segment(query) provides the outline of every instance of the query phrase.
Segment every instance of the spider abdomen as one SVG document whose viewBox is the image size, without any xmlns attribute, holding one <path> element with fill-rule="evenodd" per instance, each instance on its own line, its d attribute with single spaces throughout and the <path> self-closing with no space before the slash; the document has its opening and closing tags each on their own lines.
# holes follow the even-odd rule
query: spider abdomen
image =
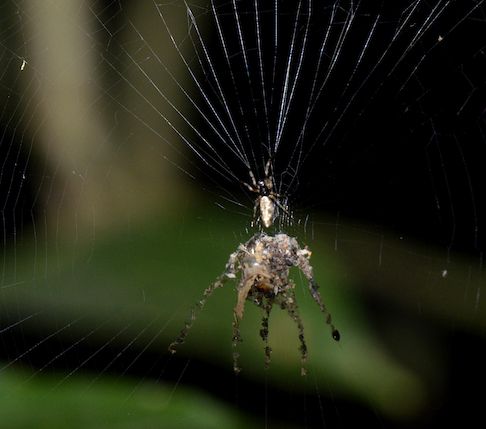
<svg viewBox="0 0 486 429">
<path fill-rule="evenodd" d="M 275 205 L 273 201 L 267 196 L 262 196 L 260 200 L 260 206 L 261 220 L 264 226 L 268 228 L 272 225 L 275 211 Z"/>
</svg>

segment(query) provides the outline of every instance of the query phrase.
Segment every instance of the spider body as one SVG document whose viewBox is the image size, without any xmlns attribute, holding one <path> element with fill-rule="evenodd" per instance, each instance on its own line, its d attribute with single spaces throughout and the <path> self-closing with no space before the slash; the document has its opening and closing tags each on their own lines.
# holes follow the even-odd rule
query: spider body
<svg viewBox="0 0 486 429">
<path fill-rule="evenodd" d="M 257 182 L 253 173 L 250 169 L 249 174 L 251 179 L 252 185 L 249 184 L 243 181 L 241 182 L 252 192 L 260 194 L 255 201 L 252 227 L 260 219 L 264 227 L 267 228 L 271 227 L 275 218 L 275 206 L 277 206 L 288 214 L 288 210 L 279 202 L 278 198 L 285 198 L 285 195 L 278 194 L 273 191 L 274 184 L 273 181 L 273 177 L 270 173 L 270 169 L 272 157 L 268 161 L 265 167 L 265 179 Z M 258 209 L 261 216 L 257 217 Z"/>
<path fill-rule="evenodd" d="M 331 326 L 332 336 L 337 342 L 340 338 L 338 333 L 331 321 L 331 317 L 321 299 L 309 260 L 312 252 L 306 247 L 301 249 L 296 239 L 282 233 L 272 237 L 264 233 L 256 234 L 244 244 L 240 244 L 236 252 L 232 253 L 226 265 L 226 269 L 223 273 L 204 293 L 204 299 L 198 303 L 198 308 L 202 309 L 206 300 L 217 288 L 221 287 L 226 283 L 226 279 L 239 279 L 237 285 L 237 301 L 234 311 L 234 320 L 233 324 L 234 334 L 232 343 L 234 348 L 241 340 L 239 329 L 239 319 L 243 318 L 245 302 L 250 301 L 263 310 L 263 320 L 260 335 L 266 343 L 268 335 L 268 321 L 270 312 L 274 304 L 287 311 L 289 315 L 297 325 L 300 342 L 301 360 L 304 364 L 307 359 L 307 347 L 304 340 L 304 327 L 301 320 L 294 294 L 295 283 L 289 277 L 289 271 L 291 267 L 297 266 L 309 282 L 309 291 L 321 310 L 326 316 L 326 322 Z M 173 346 L 183 343 L 192 323 L 186 323 L 186 328 L 181 332 L 181 336 L 169 346 L 169 350 L 174 353 Z M 237 373 L 241 370 L 237 362 L 239 355 L 235 350 L 234 355 L 234 369 Z M 270 361 L 271 348 L 265 347 L 267 369 Z M 191 322 L 195 319 L 194 312 L 191 317 Z M 301 374 L 306 375 L 303 368 Z"/>
<path fill-rule="evenodd" d="M 275 205 L 272 201 L 270 197 L 266 196 L 260 196 L 260 207 L 261 219 L 264 226 L 268 228 L 272 225 L 275 213 Z"/>
</svg>

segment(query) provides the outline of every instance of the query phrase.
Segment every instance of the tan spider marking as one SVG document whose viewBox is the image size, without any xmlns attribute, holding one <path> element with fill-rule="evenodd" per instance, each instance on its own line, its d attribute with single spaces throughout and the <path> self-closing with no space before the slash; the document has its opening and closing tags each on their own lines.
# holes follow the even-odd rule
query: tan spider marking
<svg viewBox="0 0 486 429">
<path fill-rule="evenodd" d="M 303 250 L 299 245 L 296 239 L 283 234 L 279 234 L 273 237 L 263 233 L 254 235 L 246 244 L 240 244 L 236 252 L 232 253 L 226 265 L 226 269 L 216 282 L 205 290 L 203 299 L 197 303 L 197 307 L 202 310 L 206 300 L 216 289 L 223 286 L 226 282 L 226 278 L 233 279 L 240 275 L 237 287 L 238 295 L 237 301 L 234 311 L 234 320 L 233 324 L 234 334 L 232 344 L 234 348 L 242 340 L 240 336 L 238 319 L 243 319 L 245 301 L 250 301 L 263 309 L 262 329 L 259 334 L 266 343 L 268 336 L 268 321 L 270 312 L 274 304 L 287 311 L 298 327 L 300 343 L 301 361 L 303 365 L 307 360 L 308 351 L 304 339 L 304 327 L 301 320 L 294 294 L 295 283 L 289 278 L 289 269 L 296 265 L 308 280 L 310 293 L 326 317 L 326 322 L 330 325 L 333 338 L 337 341 L 341 338 L 331 321 L 331 317 L 322 301 L 309 260 L 311 253 L 307 246 Z M 176 353 L 174 346 L 184 343 L 188 332 L 195 319 L 195 312 L 192 308 L 190 323 L 186 323 L 185 327 L 177 340 L 170 344 L 169 349 L 172 353 Z M 238 373 L 242 370 L 238 365 L 239 353 L 235 350 L 233 354 L 234 362 L 234 371 Z M 267 346 L 265 350 L 266 359 L 265 368 L 269 367 L 271 348 Z M 302 367 L 302 375 L 306 375 L 306 371 Z"/>
</svg>

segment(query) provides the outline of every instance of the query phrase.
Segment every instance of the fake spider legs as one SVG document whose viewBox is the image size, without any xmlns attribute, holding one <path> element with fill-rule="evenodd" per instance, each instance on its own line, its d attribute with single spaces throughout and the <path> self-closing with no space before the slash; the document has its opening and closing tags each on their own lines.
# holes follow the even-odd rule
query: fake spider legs
<svg viewBox="0 0 486 429">
<path fill-rule="evenodd" d="M 239 319 L 243 319 L 244 307 L 246 300 L 252 302 L 263 310 L 262 327 L 259 334 L 266 343 L 269 333 L 268 321 L 271 310 L 275 304 L 287 312 L 297 325 L 300 343 L 301 363 L 306 364 L 308 351 L 304 338 L 304 326 L 301 319 L 294 293 L 295 287 L 294 281 L 289 278 L 289 269 L 294 266 L 299 268 L 309 283 L 309 291 L 321 310 L 326 316 L 325 322 L 330 325 L 333 339 L 339 342 L 340 336 L 332 323 L 331 317 L 321 298 L 318 285 L 314 277 L 312 267 L 309 262 L 312 253 L 307 247 L 301 248 L 296 239 L 284 234 L 273 236 L 262 233 L 255 235 L 244 244 L 240 244 L 236 252 L 232 253 L 226 265 L 226 269 L 218 279 L 209 287 L 205 290 L 203 299 L 197 303 L 197 309 L 202 310 L 207 299 L 217 288 L 221 287 L 230 279 L 235 279 L 239 276 L 237 287 L 238 295 L 237 302 L 234 310 L 233 335 L 232 344 L 234 348 L 233 356 L 234 362 L 233 367 L 235 372 L 239 373 L 241 369 L 238 364 L 239 353 L 236 349 L 237 344 L 242 341 L 239 328 Z M 185 342 L 185 338 L 195 319 L 195 309 L 192 309 L 190 321 L 181 332 L 179 338 L 170 344 L 169 349 L 171 353 L 175 353 L 174 347 Z M 269 368 L 271 348 L 267 346 L 265 350 L 265 369 Z M 307 373 L 302 367 L 302 376 Z"/>
</svg>

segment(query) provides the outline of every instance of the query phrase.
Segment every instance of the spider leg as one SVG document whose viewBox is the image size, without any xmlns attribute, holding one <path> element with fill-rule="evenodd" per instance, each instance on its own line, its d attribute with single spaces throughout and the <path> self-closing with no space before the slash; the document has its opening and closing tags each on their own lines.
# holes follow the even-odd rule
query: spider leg
<svg viewBox="0 0 486 429">
<path fill-rule="evenodd" d="M 270 157 L 266 164 L 265 169 L 265 177 L 268 178 L 270 170 L 271 162 L 275 154 L 274 152 Z"/>
<path fill-rule="evenodd" d="M 227 271 L 220 276 L 218 280 L 209 286 L 205 291 L 203 295 L 203 299 L 197 302 L 196 306 L 198 310 L 203 310 L 204 305 L 208 297 L 212 295 L 216 289 L 222 287 L 228 281 L 222 277 L 227 276 L 231 278 L 234 274 L 232 272 L 234 265 L 235 264 L 231 265 L 232 260 L 231 258 L 227 265 Z M 172 354 L 176 354 L 175 346 L 185 343 L 185 339 L 189 330 L 193 325 L 193 323 L 196 318 L 195 312 L 195 308 L 192 308 L 191 311 L 190 322 L 185 322 L 185 328 L 181 332 L 180 336 L 174 341 L 169 345 L 168 349 Z"/>
<path fill-rule="evenodd" d="M 270 312 L 273 306 L 273 302 L 267 301 L 267 302 L 263 307 L 264 314 L 262 320 L 262 328 L 260 331 L 260 335 L 263 341 L 267 342 L 269 330 L 268 332 L 268 323 Z"/>
<path fill-rule="evenodd" d="M 290 217 L 291 215 L 287 207 L 286 207 L 279 202 L 278 198 L 284 198 L 287 196 L 279 194 L 271 193 L 270 197 L 280 209 L 281 209 Z"/>
<path fill-rule="evenodd" d="M 250 191 L 255 193 L 259 193 L 259 190 L 257 188 L 257 184 L 255 183 L 254 187 L 253 187 L 247 183 L 241 180 L 240 181 L 241 183 L 247 187 Z M 252 176 L 252 180 L 255 181 L 254 176 Z"/>
<path fill-rule="evenodd" d="M 263 307 L 264 313 L 262 320 L 262 328 L 260 331 L 260 335 L 263 341 L 267 342 L 269 332 L 268 329 L 268 323 L 270 312 L 273 306 L 273 299 L 271 300 L 267 299 L 266 303 Z M 272 349 L 268 345 L 265 348 L 265 370 L 268 370 L 271 358 Z"/>
<path fill-rule="evenodd" d="M 309 289 L 312 296 L 319 306 L 321 310 L 326 316 L 326 323 L 330 325 L 332 333 L 333 340 L 339 341 L 340 337 L 338 330 L 337 331 L 332 323 L 331 314 L 327 310 L 324 304 L 318 291 L 319 286 L 317 284 L 314 279 L 310 280 L 309 278 Z"/>
<path fill-rule="evenodd" d="M 256 179 L 254 174 L 252 170 L 250 168 L 249 173 L 250 177 L 252 181 L 253 186 L 256 191 L 257 192 L 258 187 Z"/>
<path fill-rule="evenodd" d="M 273 295 L 273 291 L 266 291 L 255 288 L 253 297 L 255 298 L 253 302 L 259 307 L 263 309 L 262 328 L 260 331 L 260 335 L 263 341 L 267 342 L 269 332 L 268 327 L 268 322 L 270 313 L 274 303 L 275 299 Z M 271 358 L 272 349 L 267 345 L 264 350 L 265 350 L 265 370 L 268 370 Z"/>
<path fill-rule="evenodd" d="M 261 192 L 257 189 L 257 185 L 253 174 L 250 169 L 250 174 L 253 184 L 254 182 L 254 187 L 253 187 L 247 183 L 241 180 L 239 181 L 244 185 L 252 192 L 256 193 L 260 193 Z M 262 196 L 260 195 L 256 200 L 255 202 L 253 214 L 253 220 L 251 225 L 252 227 L 254 226 L 257 219 L 257 214 L 259 206 Z"/>
<path fill-rule="evenodd" d="M 232 325 L 234 331 L 233 332 L 233 336 L 232 344 L 233 350 L 233 368 L 235 373 L 237 374 L 241 372 L 241 367 L 238 366 L 238 363 L 239 353 L 236 349 L 237 344 L 241 342 L 242 342 L 241 336 L 240 335 L 238 319 L 237 315 L 235 310 L 234 317 L 234 321 Z"/>
<path fill-rule="evenodd" d="M 301 361 L 303 365 L 307 362 L 308 352 L 304 337 L 304 327 L 301 318 L 300 313 L 298 310 L 298 305 L 295 299 L 293 290 L 295 286 L 292 280 L 289 280 L 288 288 L 291 293 L 283 292 L 282 301 L 281 299 L 280 305 L 282 309 L 286 309 L 289 315 L 294 321 L 298 325 L 299 338 L 301 345 L 298 350 L 301 352 Z M 302 368 L 301 373 L 302 377 L 307 374 L 305 368 Z"/>
<path fill-rule="evenodd" d="M 300 255 L 298 265 L 301 270 L 309 282 L 308 286 L 311 294 L 323 313 L 326 315 L 326 323 L 330 325 L 333 339 L 339 342 L 340 335 L 332 323 L 331 314 L 327 310 L 324 304 L 318 291 L 319 287 L 314 277 L 312 268 L 307 259 Z"/>
<path fill-rule="evenodd" d="M 262 198 L 262 196 L 260 196 L 256 199 L 253 212 L 253 220 L 251 224 L 252 228 L 254 226 L 258 219 L 257 213 L 260 205 L 260 202 Z"/>
</svg>

